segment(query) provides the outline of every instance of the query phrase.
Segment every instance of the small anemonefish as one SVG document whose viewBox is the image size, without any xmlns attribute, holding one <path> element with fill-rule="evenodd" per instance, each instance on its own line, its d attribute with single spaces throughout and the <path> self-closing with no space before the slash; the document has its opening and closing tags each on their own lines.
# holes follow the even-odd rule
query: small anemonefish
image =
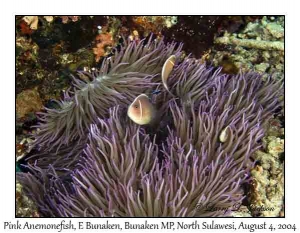
<svg viewBox="0 0 300 233">
<path fill-rule="evenodd" d="M 150 101 L 147 95 L 143 94 L 140 95 L 135 98 L 135 99 L 130 105 L 128 109 L 127 114 L 130 119 L 136 123 L 140 125 L 144 125 L 149 124 L 154 120 L 156 112 L 154 107 L 152 103 Z"/>
<path fill-rule="evenodd" d="M 169 92 L 168 86 L 167 83 L 167 79 L 168 79 L 170 74 L 172 71 L 176 61 L 176 57 L 177 56 L 173 55 L 169 57 L 165 62 L 162 69 L 162 75 L 161 73 L 162 81 L 163 85 L 168 92 Z"/>
<path fill-rule="evenodd" d="M 219 141 L 223 143 L 225 143 L 227 141 L 228 137 L 228 127 L 230 126 L 228 126 L 222 130 L 219 136 Z"/>
</svg>

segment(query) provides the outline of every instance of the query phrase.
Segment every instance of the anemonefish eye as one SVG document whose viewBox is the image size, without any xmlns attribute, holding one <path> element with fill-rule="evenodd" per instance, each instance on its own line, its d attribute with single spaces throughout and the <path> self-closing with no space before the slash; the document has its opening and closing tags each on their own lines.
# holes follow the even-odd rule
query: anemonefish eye
<svg viewBox="0 0 300 233">
<path fill-rule="evenodd" d="M 134 105 L 134 108 L 138 108 L 139 106 L 138 105 Z"/>
</svg>

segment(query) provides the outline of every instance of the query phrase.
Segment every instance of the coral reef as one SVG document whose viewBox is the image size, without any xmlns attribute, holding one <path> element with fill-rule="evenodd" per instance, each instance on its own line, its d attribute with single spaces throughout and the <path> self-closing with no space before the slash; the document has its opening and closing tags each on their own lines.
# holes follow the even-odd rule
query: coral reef
<svg viewBox="0 0 300 233">
<path fill-rule="evenodd" d="M 16 216 L 19 217 L 38 217 L 40 216 L 37 208 L 33 201 L 31 200 L 24 194 L 22 185 L 18 182 L 16 184 Z"/>
<path fill-rule="evenodd" d="M 284 163 L 282 155 L 284 151 L 284 140 L 280 138 L 283 134 L 282 128 L 278 125 L 278 121 L 273 118 L 268 127 L 267 135 L 263 140 L 264 150 L 260 150 L 255 153 L 254 158 L 257 160 L 258 164 L 252 169 L 251 174 L 253 179 L 252 186 L 252 191 L 250 197 L 250 203 L 255 206 L 264 207 L 269 209 L 266 210 L 256 210 L 252 211 L 254 216 L 273 217 L 284 216 L 284 211 L 283 207 L 284 203 Z"/>
<path fill-rule="evenodd" d="M 281 106 L 282 80 L 276 81 L 270 77 L 265 81 L 256 73 L 249 73 L 232 76 L 221 74 L 221 70 L 207 67 L 196 60 L 188 57 L 181 61 L 182 45 L 174 43 L 166 44 L 161 40 L 153 40 L 147 41 L 128 41 L 111 57 L 103 61 L 100 70 L 90 73 L 81 71 L 78 76 L 86 76 L 86 82 L 74 77 L 75 91 L 66 92 L 63 100 L 56 103 L 60 106 L 55 109 L 46 108 L 46 112 L 40 113 L 40 122 L 33 146 L 40 151 L 29 158 L 35 162 L 27 166 L 29 173 L 18 173 L 17 177 L 23 186 L 27 194 L 35 202 L 43 216 L 224 216 L 223 211 L 208 211 L 203 208 L 209 202 L 220 208 L 230 207 L 235 203 L 241 203 L 246 196 L 241 186 L 249 181 L 250 170 L 253 166 L 253 153 L 261 146 L 260 142 L 264 134 L 264 127 L 274 112 Z M 156 126 L 139 126 L 126 117 L 126 110 L 135 97 L 143 93 L 149 94 L 158 91 L 152 100 L 160 116 Z M 177 59 L 168 79 L 169 92 L 162 86 L 160 74 L 164 63 L 173 54 Z"/>
<path fill-rule="evenodd" d="M 52 23 L 55 17 L 56 18 L 61 18 L 62 22 L 62 23 L 66 24 L 67 23 L 71 20 L 72 22 L 76 22 L 78 21 L 80 17 L 78 16 L 45 16 L 43 17 L 47 22 Z M 26 24 L 33 30 L 37 30 L 38 28 L 39 17 L 37 16 L 24 16 L 23 19 Z"/>
<path fill-rule="evenodd" d="M 165 28 L 170 28 L 177 23 L 177 16 L 137 16 L 132 18 L 133 21 L 136 25 L 137 26 L 137 30 L 141 30 L 141 27 L 143 30 L 141 31 L 144 31 L 143 36 L 148 36 L 150 32 L 153 33 L 158 34 Z"/>
<path fill-rule="evenodd" d="M 236 73 L 240 70 L 247 72 L 250 70 L 254 70 L 265 75 L 272 74 L 274 78 L 282 78 L 284 74 L 284 17 L 264 17 L 261 19 L 257 19 L 253 22 L 249 22 L 244 29 L 237 33 L 233 33 L 225 32 L 223 36 L 215 38 L 216 47 L 211 52 L 210 57 L 206 59 L 212 61 L 214 65 L 222 66 L 230 72 Z M 223 47 L 218 46 L 218 44 L 222 45 Z"/>
</svg>

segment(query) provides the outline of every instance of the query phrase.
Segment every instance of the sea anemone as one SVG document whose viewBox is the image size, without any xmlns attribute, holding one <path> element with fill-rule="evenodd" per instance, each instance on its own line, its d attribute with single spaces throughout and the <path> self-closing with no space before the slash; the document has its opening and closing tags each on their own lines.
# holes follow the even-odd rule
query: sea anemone
<svg viewBox="0 0 300 233">
<path fill-rule="evenodd" d="M 200 208 L 196 208 L 199 203 L 205 204 L 211 202 L 221 207 L 229 207 L 244 197 L 240 185 L 246 178 L 246 170 L 239 166 L 231 156 L 220 153 L 214 161 L 207 162 L 207 154 L 204 148 L 200 154 L 190 143 L 187 147 L 171 131 L 167 141 L 162 150 L 164 157 L 162 164 L 158 162 L 158 146 L 152 138 L 139 127 L 127 121 L 122 121 L 117 107 L 111 110 L 111 117 L 105 121 L 99 119 L 99 125 L 91 125 L 89 131 L 88 142 L 79 168 L 67 176 L 59 176 L 52 166 L 45 170 L 30 166 L 33 173 L 19 176 L 21 183 L 26 184 L 25 189 L 37 203 L 41 212 L 45 216 L 157 216 L 214 216 L 220 214 L 216 212 L 206 212 Z M 129 125 L 125 128 L 121 127 L 125 122 Z"/>
<path fill-rule="evenodd" d="M 74 81 L 74 91 L 70 93 L 67 91 L 62 101 L 57 101 L 59 109 L 51 109 L 45 108 L 46 112 L 39 113 L 41 122 L 38 126 L 38 131 L 34 145 L 41 149 L 50 151 L 54 150 L 58 151 L 62 145 L 68 145 L 75 140 L 82 140 L 85 136 L 88 128 L 91 123 L 96 123 L 98 117 L 103 118 L 108 117 L 108 109 L 118 104 L 128 106 L 138 94 L 143 93 L 157 85 L 156 81 L 159 80 L 159 75 L 165 60 L 173 53 L 180 57 L 182 45 L 178 45 L 173 43 L 167 45 L 160 41 L 154 41 L 150 38 L 148 43 L 144 45 L 144 41 L 127 43 L 119 51 L 115 50 L 115 55 L 104 60 L 100 69 L 92 73 L 84 72 L 79 72 L 79 76 L 85 76 L 84 80 L 92 80 L 90 81 L 84 81 L 78 78 L 73 77 Z"/>
<path fill-rule="evenodd" d="M 19 173 L 17 177 L 26 192 L 37 205 L 43 216 L 142 216 L 146 217 L 179 216 L 222 216 L 230 214 L 230 207 L 244 199 L 245 195 L 242 185 L 249 181 L 249 171 L 253 166 L 254 162 L 252 155 L 261 145 L 265 124 L 275 111 L 281 106 L 282 80 L 276 81 L 270 77 L 266 80 L 256 73 L 241 73 L 235 76 L 222 74 L 221 69 L 211 68 L 188 57 L 181 62 L 179 58 L 181 45 L 176 49 L 176 43 L 165 45 L 163 41 L 157 42 L 150 41 L 146 44 L 142 41 L 129 43 L 112 57 L 104 61 L 101 70 L 93 74 L 83 73 L 93 80 L 87 83 L 74 79 L 78 86 L 73 95 L 60 102 L 61 110 L 49 110 L 43 114 L 41 127 L 34 145 L 42 151 L 31 157 L 36 163 L 27 166 L 30 172 Z M 158 113 L 156 124 L 139 126 L 126 115 L 128 106 L 139 94 L 150 94 L 155 90 L 161 91 L 151 98 Z M 161 83 L 159 74 L 165 61 L 174 54 L 177 60 L 167 79 L 169 87 L 167 91 Z M 206 209 L 208 205 L 216 207 L 214 211 Z"/>
<path fill-rule="evenodd" d="M 38 205 L 44 215 L 59 216 L 90 216 L 113 215 L 124 216 L 128 213 L 122 203 L 127 197 L 122 188 L 129 186 L 133 187 L 137 190 L 139 183 L 143 176 L 153 170 L 158 161 L 158 147 L 155 143 L 155 139 L 150 139 L 150 135 L 145 134 L 144 130 L 128 120 L 122 120 L 118 106 L 110 110 L 111 117 L 105 120 L 98 119 L 98 125 L 91 124 L 88 132 L 88 142 L 85 148 L 77 169 L 72 174 L 64 175 L 58 175 L 56 170 L 51 166 L 48 170 L 43 170 L 37 167 L 29 166 L 34 173 L 19 177 L 23 182 L 27 183 L 26 187 L 33 199 L 38 201 Z M 44 190 L 41 192 L 29 192 L 38 189 Z M 121 205 L 120 208 L 114 207 L 117 202 Z M 122 127 L 126 123 L 129 127 Z M 68 184 L 65 180 L 69 180 Z"/>
</svg>

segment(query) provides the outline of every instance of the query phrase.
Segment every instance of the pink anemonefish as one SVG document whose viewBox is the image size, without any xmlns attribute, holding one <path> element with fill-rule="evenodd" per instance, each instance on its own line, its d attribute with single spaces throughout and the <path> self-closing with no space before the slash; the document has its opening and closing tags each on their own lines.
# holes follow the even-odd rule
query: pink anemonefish
<svg viewBox="0 0 300 233">
<path fill-rule="evenodd" d="M 133 102 L 130 105 L 127 112 L 128 117 L 137 124 L 142 125 L 150 124 L 154 120 L 156 112 L 154 107 L 152 103 L 150 101 L 147 95 L 143 94 L 137 96 Z"/>
</svg>

